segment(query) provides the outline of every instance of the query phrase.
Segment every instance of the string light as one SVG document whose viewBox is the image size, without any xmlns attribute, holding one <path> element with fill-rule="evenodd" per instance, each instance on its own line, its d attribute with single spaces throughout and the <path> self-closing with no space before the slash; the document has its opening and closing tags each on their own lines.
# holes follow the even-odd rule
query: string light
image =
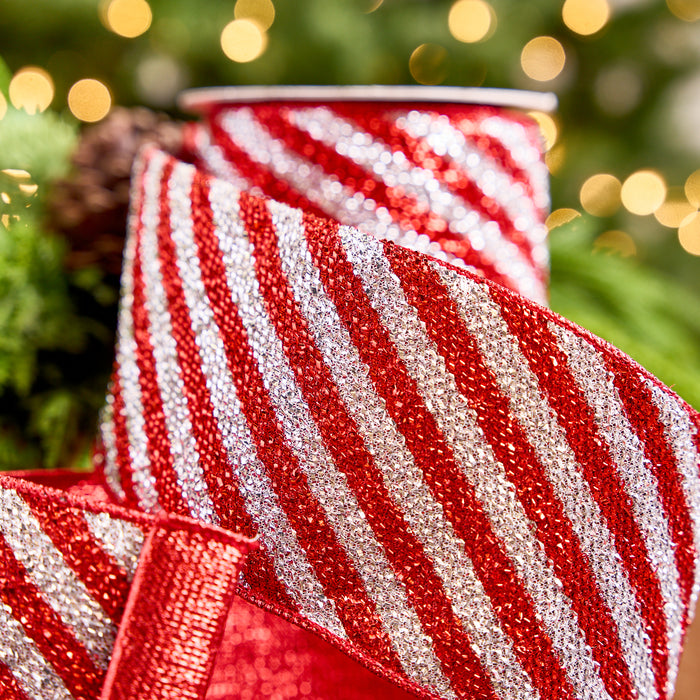
<svg viewBox="0 0 700 700">
<path fill-rule="evenodd" d="M 448 24 L 449 30 L 453 37 L 459 41 L 466 43 L 473 43 L 481 41 L 491 36 L 495 30 L 496 24 L 496 15 L 492 7 L 483 0 L 458 0 L 451 7 L 448 17 Z"/>
<path fill-rule="evenodd" d="M 263 53 L 267 46 L 267 36 L 255 21 L 247 19 L 236 19 L 226 25 L 221 34 L 220 40 L 222 49 L 225 54 L 230 60 L 241 63 L 253 61 Z"/>
<path fill-rule="evenodd" d="M 43 69 L 36 67 L 27 67 L 18 71 L 11 80 L 9 87 L 9 95 L 12 105 L 17 109 L 23 109 L 30 114 L 34 114 L 38 111 L 41 112 L 48 108 L 54 97 L 54 85 L 50 75 Z"/>
<path fill-rule="evenodd" d="M 658 222 L 664 226 L 671 228 L 678 228 L 689 215 L 696 211 L 697 207 L 694 206 L 688 201 L 682 188 L 669 188 L 664 203 L 653 213 Z"/>
<path fill-rule="evenodd" d="M 666 186 L 662 177 L 656 172 L 649 170 L 642 170 L 634 173 L 627 178 L 622 186 L 621 193 L 622 202 L 626 209 L 632 213 L 640 215 L 650 215 L 663 204 L 666 196 Z"/>
<path fill-rule="evenodd" d="M 700 256 L 700 212 L 696 212 L 685 218 L 678 231 L 678 236 L 680 244 L 685 251 L 693 255 Z"/>
<path fill-rule="evenodd" d="M 104 118 L 111 108 L 112 101 L 110 93 L 106 85 L 96 79 L 83 79 L 76 82 L 70 89 L 68 95 L 68 106 L 73 115 L 78 119 L 85 122 L 96 122 Z"/>
<path fill-rule="evenodd" d="M 586 36 L 591 35 L 601 30 L 606 24 L 610 17 L 610 7 L 607 0 L 566 0 L 562 9 L 562 16 L 564 23 L 569 29 L 578 34 Z"/>
<path fill-rule="evenodd" d="M 246 19 L 255 22 L 259 27 L 261 31 L 266 31 L 273 24 L 275 16 L 275 8 L 272 0 L 237 0 L 234 9 L 234 15 L 236 19 Z"/>
<path fill-rule="evenodd" d="M 545 224 L 548 230 L 549 231 L 568 223 L 576 218 L 580 217 L 581 213 L 575 209 L 571 208 L 560 208 L 553 211 L 546 219 Z"/>
<path fill-rule="evenodd" d="M 635 242 L 630 235 L 623 231 L 617 230 L 611 230 L 605 232 L 596 238 L 593 244 L 594 249 L 599 251 L 603 249 L 620 254 L 623 257 L 630 257 L 636 255 L 637 249 Z"/>
<path fill-rule="evenodd" d="M 544 82 L 552 80 L 558 76 L 564 68 L 566 56 L 563 46 L 558 40 L 550 36 L 541 36 L 533 39 L 526 44 L 521 53 L 521 66 L 526 75 L 536 81 Z"/>
<path fill-rule="evenodd" d="M 697 0 L 666 0 L 668 7 L 673 14 L 680 19 L 687 22 L 694 22 L 700 19 L 700 2 Z"/>
<path fill-rule="evenodd" d="M 695 208 L 700 208 L 700 169 L 692 173 L 686 180 L 684 190 L 688 200 Z"/>
<path fill-rule="evenodd" d="M 538 124 L 545 143 L 545 150 L 550 150 L 556 142 L 558 137 L 558 127 L 556 122 L 550 114 L 539 111 L 531 111 L 528 113 Z"/>
<path fill-rule="evenodd" d="M 117 34 L 126 38 L 134 38 L 144 33 L 150 28 L 152 20 L 152 12 L 150 6 L 146 0 L 110 0 L 105 10 L 102 14 L 103 21 L 110 30 Z"/>
<path fill-rule="evenodd" d="M 621 183 L 618 178 L 611 174 L 599 173 L 588 178 L 583 184 L 580 190 L 580 201 L 585 211 L 595 216 L 604 217 L 613 215 L 619 208 L 621 203 Z"/>
<path fill-rule="evenodd" d="M 447 52 L 445 48 L 436 44 L 427 43 L 419 46 L 413 51 L 409 60 L 409 69 L 414 79 L 419 83 L 429 85 L 433 85 L 441 83 L 445 79 L 447 72 Z"/>
</svg>

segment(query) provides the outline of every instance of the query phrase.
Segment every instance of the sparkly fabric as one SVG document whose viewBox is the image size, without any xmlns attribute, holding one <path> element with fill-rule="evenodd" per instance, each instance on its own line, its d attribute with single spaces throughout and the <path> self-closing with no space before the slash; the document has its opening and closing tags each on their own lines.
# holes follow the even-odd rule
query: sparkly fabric
<svg viewBox="0 0 700 700">
<path fill-rule="evenodd" d="M 530 277 L 544 283 L 538 221 L 547 196 L 529 126 L 500 110 L 382 110 L 335 105 L 285 106 L 281 122 L 264 105 L 214 111 L 208 128 L 191 128 L 202 157 L 224 180 L 149 148 L 135 165 L 115 364 L 95 458 L 99 478 L 59 474 L 0 477 L 0 696 L 25 700 L 197 700 L 405 698 L 491 700 L 667 700 L 672 694 L 684 634 L 700 593 L 700 416 L 618 350 L 529 300 L 526 285 L 510 263 L 527 258 Z M 447 262 L 459 253 L 481 276 Z"/>
</svg>

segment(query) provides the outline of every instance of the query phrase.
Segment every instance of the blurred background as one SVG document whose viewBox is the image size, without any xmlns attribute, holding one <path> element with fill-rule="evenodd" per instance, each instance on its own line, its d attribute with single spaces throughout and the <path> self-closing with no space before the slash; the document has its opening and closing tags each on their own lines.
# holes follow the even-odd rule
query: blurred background
<svg viewBox="0 0 700 700">
<path fill-rule="evenodd" d="M 2 0 L 0 14 L 0 469 L 86 465 L 111 365 L 130 162 L 141 139 L 154 138 L 167 145 L 177 144 L 177 93 L 188 87 L 245 84 L 412 84 L 505 87 L 556 92 L 560 105 L 556 114 L 532 114 L 541 124 L 552 181 L 553 212 L 549 220 L 552 257 L 551 303 L 553 309 L 619 345 L 698 408 L 700 400 L 700 0 L 237 0 Z M 700 689 L 686 669 L 677 698 L 698 700 Z"/>
</svg>

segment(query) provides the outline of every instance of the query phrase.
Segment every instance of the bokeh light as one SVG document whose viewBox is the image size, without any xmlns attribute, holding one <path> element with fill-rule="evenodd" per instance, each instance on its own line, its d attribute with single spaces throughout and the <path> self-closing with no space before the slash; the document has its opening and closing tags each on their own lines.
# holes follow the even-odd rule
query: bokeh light
<svg viewBox="0 0 700 700">
<path fill-rule="evenodd" d="M 678 233 L 679 242 L 685 251 L 693 255 L 700 256 L 700 212 L 695 212 L 685 219 L 679 228 Z"/>
<path fill-rule="evenodd" d="M 700 19 L 700 0 L 666 0 L 668 7 L 673 14 L 680 19 L 687 22 L 694 22 Z"/>
<path fill-rule="evenodd" d="M 658 222 L 664 226 L 671 228 L 678 228 L 688 216 L 698 209 L 692 205 L 686 197 L 683 188 L 677 187 L 669 188 L 664 203 L 653 213 Z"/>
<path fill-rule="evenodd" d="M 496 15 L 492 7 L 483 0 L 458 0 L 451 7 L 448 17 L 448 24 L 449 30 L 453 37 L 459 41 L 466 43 L 479 42 L 492 35 L 496 26 Z"/>
<path fill-rule="evenodd" d="M 562 17 L 565 24 L 569 29 L 578 34 L 583 35 L 591 35 L 601 30 L 606 24 L 610 17 L 610 7 L 607 0 L 566 0 L 562 9 Z"/>
<path fill-rule="evenodd" d="M 604 67 L 596 77 L 594 83 L 594 92 L 597 103 L 603 111 L 614 116 L 622 116 L 630 112 L 637 107 L 644 94 L 644 80 L 639 66 L 633 63 L 624 62 Z"/>
<path fill-rule="evenodd" d="M 562 143 L 556 143 L 553 147 L 546 151 L 544 159 L 545 160 L 545 164 L 550 174 L 554 175 L 558 173 L 564 165 L 567 153 L 565 145 Z"/>
<path fill-rule="evenodd" d="M 585 211 L 595 216 L 604 217 L 611 216 L 619 209 L 621 202 L 621 181 L 612 174 L 600 173 L 588 178 L 583 184 L 580 190 L 580 198 L 581 204 Z"/>
<path fill-rule="evenodd" d="M 137 67 L 136 74 L 136 85 L 139 94 L 144 101 L 152 106 L 166 107 L 171 106 L 176 96 L 187 84 L 188 77 L 186 69 L 173 57 L 167 54 L 157 53 L 151 53 L 146 56 Z"/>
<path fill-rule="evenodd" d="M 544 82 L 552 80 L 558 76 L 564 68 L 566 56 L 563 46 L 558 40 L 550 36 L 539 36 L 528 42 L 523 49 L 521 55 L 521 66 L 526 75 L 536 81 Z"/>
<path fill-rule="evenodd" d="M 103 20 L 108 28 L 115 33 L 126 38 L 134 38 L 146 32 L 152 24 L 152 12 L 150 6 L 146 0 L 110 0 L 103 14 Z"/>
<path fill-rule="evenodd" d="M 637 249 L 635 242 L 629 234 L 623 231 L 617 230 L 611 230 L 605 232 L 596 238 L 593 245 L 594 250 L 603 251 L 603 250 L 616 253 L 624 257 L 630 257 L 636 255 Z"/>
<path fill-rule="evenodd" d="M 70 89 L 68 95 L 68 106 L 73 115 L 78 119 L 85 122 L 96 122 L 104 118 L 110 112 L 112 101 L 109 90 L 105 84 L 95 79 L 83 79 L 76 82 Z"/>
<path fill-rule="evenodd" d="M 256 23 L 262 31 L 266 31 L 273 24 L 275 16 L 275 8 L 272 0 L 237 0 L 234 9 L 234 15 L 236 19 L 245 19 L 250 20 Z"/>
<path fill-rule="evenodd" d="M 557 141 L 559 131 L 557 123 L 551 115 L 547 113 L 539 111 L 530 111 L 528 114 L 538 123 L 544 142 L 544 146 L 547 151 L 551 149 Z"/>
<path fill-rule="evenodd" d="M 409 69 L 413 78 L 419 83 L 429 85 L 435 85 L 441 83 L 445 78 L 447 74 L 447 61 L 448 55 L 446 49 L 440 45 L 429 43 L 418 46 L 412 53 L 409 60 Z"/>
<path fill-rule="evenodd" d="M 571 208 L 560 208 L 553 211 L 547 218 L 545 222 L 546 226 L 549 232 L 558 227 L 568 223 L 574 219 L 581 216 L 581 213 L 575 209 Z"/>
<path fill-rule="evenodd" d="M 684 189 L 686 198 L 695 208 L 700 208 L 700 169 L 692 173 L 686 180 Z"/>
<path fill-rule="evenodd" d="M 7 111 L 8 105 L 3 93 L 1 91 L 0 94 L 0 120 L 4 117 Z"/>
<path fill-rule="evenodd" d="M 220 41 L 223 52 L 230 60 L 240 63 L 244 63 L 252 61 L 259 57 L 265 50 L 267 45 L 267 34 L 258 26 L 257 22 L 247 19 L 237 19 L 226 25 L 221 34 Z"/>
<path fill-rule="evenodd" d="M 30 114 L 34 114 L 38 111 L 41 112 L 48 108 L 54 97 L 54 85 L 50 75 L 44 70 L 38 67 L 31 66 L 19 70 L 13 77 L 9 86 L 9 95 L 11 103 L 16 109 L 23 109 Z"/>
<path fill-rule="evenodd" d="M 632 213 L 640 215 L 648 215 L 654 213 L 664 202 L 666 195 L 666 186 L 662 177 L 657 173 L 651 170 L 641 170 L 634 173 L 627 178 L 622 186 L 621 193 L 622 202 L 626 209 Z"/>
</svg>

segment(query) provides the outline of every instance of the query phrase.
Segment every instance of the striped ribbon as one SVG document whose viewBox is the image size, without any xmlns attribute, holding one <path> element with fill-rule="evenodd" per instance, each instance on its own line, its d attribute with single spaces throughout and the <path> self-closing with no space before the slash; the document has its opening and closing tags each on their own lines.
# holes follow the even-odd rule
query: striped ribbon
<svg viewBox="0 0 700 700">
<path fill-rule="evenodd" d="M 151 148 L 136 163 L 114 374 L 102 424 L 104 491 L 75 483 L 59 491 L 8 477 L 0 478 L 0 687 L 8 698 L 137 699 L 291 697 L 273 688 L 285 651 L 272 662 L 270 641 L 259 647 L 267 676 L 246 655 L 246 640 L 294 639 L 294 628 L 324 642 L 296 669 L 295 693 L 313 697 L 457 698 L 503 700 L 658 700 L 671 698 L 683 639 L 700 590 L 700 416 L 633 361 L 611 346 L 521 295 L 429 254 L 398 245 L 302 208 L 259 196 Z M 221 111 L 218 156 L 231 168 L 223 131 L 273 129 L 261 107 L 236 109 L 236 130 Z M 285 124 L 311 132 L 325 119 L 322 108 L 289 109 Z M 334 674 L 343 689 L 319 691 L 322 673 Z M 244 173 L 245 182 L 265 190 L 265 181 Z M 295 160 L 293 177 L 314 176 Z"/>
</svg>

